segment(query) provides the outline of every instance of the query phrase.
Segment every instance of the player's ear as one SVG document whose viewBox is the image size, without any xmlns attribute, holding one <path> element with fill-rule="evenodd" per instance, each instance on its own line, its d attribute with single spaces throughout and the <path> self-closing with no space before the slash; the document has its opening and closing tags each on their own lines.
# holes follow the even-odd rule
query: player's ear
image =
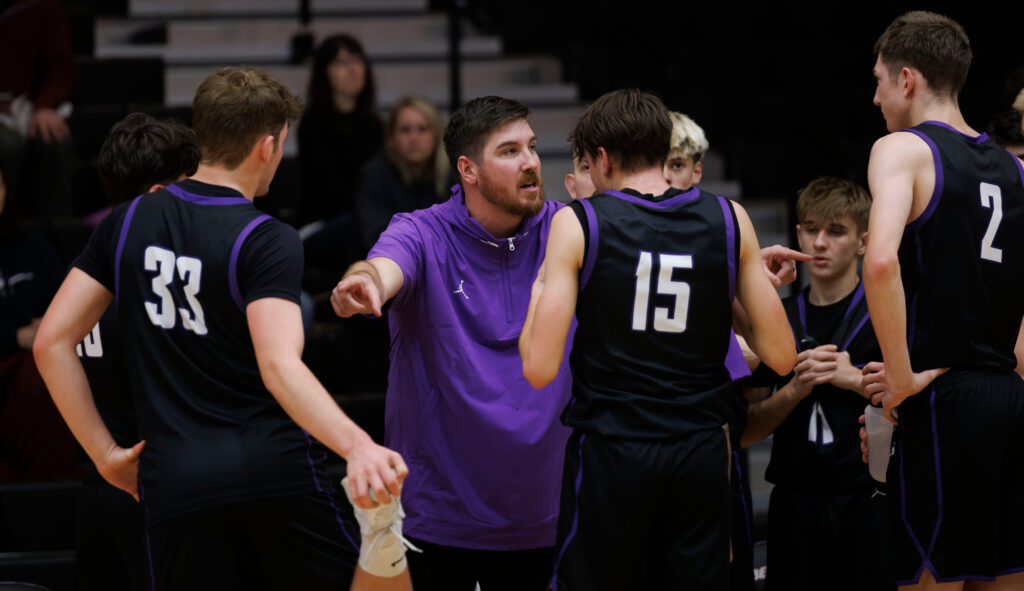
<svg viewBox="0 0 1024 591">
<path fill-rule="evenodd" d="M 162 189 L 166 187 L 164 186 L 166 185 L 157 183 L 158 184 L 154 184 L 147 189 L 145 193 L 152 193 Z"/>
<path fill-rule="evenodd" d="M 900 72 L 898 79 L 901 84 L 903 95 L 904 97 L 908 97 L 918 85 L 920 73 L 916 69 L 912 69 L 908 67 L 903 67 Z"/>
<path fill-rule="evenodd" d="M 273 135 L 267 134 L 260 140 L 258 149 L 260 156 L 262 162 L 269 162 L 274 152 L 276 139 Z"/>
<path fill-rule="evenodd" d="M 692 184 L 695 185 L 699 183 L 701 179 L 702 175 L 702 161 L 698 161 L 693 165 Z"/>
<path fill-rule="evenodd" d="M 457 168 L 463 182 L 469 184 L 477 184 L 479 177 L 479 166 L 467 156 L 463 155 L 457 159 Z"/>
<path fill-rule="evenodd" d="M 572 199 L 577 199 L 577 196 L 575 192 L 575 178 L 573 172 L 566 175 L 564 182 L 567 192 Z"/>
<path fill-rule="evenodd" d="M 592 162 L 592 167 L 595 163 L 599 167 L 604 177 L 611 175 L 612 165 L 611 158 L 607 151 L 602 147 L 598 147 L 594 159 L 596 162 Z"/>
<path fill-rule="evenodd" d="M 857 255 L 861 256 L 865 255 L 868 237 L 868 232 L 866 231 L 861 233 L 858 239 Z"/>
</svg>

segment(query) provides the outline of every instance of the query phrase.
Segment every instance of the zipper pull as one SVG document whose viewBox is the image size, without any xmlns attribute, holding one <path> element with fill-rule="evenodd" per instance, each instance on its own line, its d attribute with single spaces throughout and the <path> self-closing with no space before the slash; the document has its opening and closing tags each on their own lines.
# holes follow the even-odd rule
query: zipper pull
<svg viewBox="0 0 1024 591">
<path fill-rule="evenodd" d="M 508 240 L 510 252 L 515 250 L 515 246 L 513 237 L 510 237 L 506 240 Z"/>
</svg>

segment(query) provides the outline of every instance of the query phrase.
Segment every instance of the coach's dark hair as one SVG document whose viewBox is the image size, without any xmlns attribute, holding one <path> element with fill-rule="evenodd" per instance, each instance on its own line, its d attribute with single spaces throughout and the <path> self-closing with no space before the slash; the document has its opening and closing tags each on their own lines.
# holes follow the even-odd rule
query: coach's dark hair
<svg viewBox="0 0 1024 591">
<path fill-rule="evenodd" d="M 991 138 L 1000 146 L 1004 148 L 1009 145 L 1024 145 L 1024 133 L 1022 133 L 1022 113 L 1014 108 L 997 114 L 993 118 L 986 131 Z"/>
<path fill-rule="evenodd" d="M 193 131 L 185 125 L 171 120 L 159 121 L 144 113 L 132 113 L 114 125 L 102 146 L 98 160 L 98 173 L 103 188 L 114 204 L 121 203 L 143 193 L 155 184 L 167 185 L 176 181 L 182 177 L 194 174 L 199 164 L 200 154 Z"/>
<path fill-rule="evenodd" d="M 301 115 L 301 102 L 289 90 L 263 70 L 246 67 L 224 67 L 209 76 L 198 86 L 193 103 L 193 127 L 203 163 L 220 165 L 230 170 L 237 168 L 246 158 L 260 138 L 269 134 L 275 138 L 275 149 L 280 139 L 279 134 L 286 123 Z"/>
<path fill-rule="evenodd" d="M 651 168 L 661 168 L 668 155 L 672 130 L 672 121 L 668 110 L 659 98 L 652 94 L 633 88 L 613 91 L 603 95 L 587 108 L 569 135 L 573 158 L 581 158 L 586 154 L 597 156 L 597 150 L 600 146 L 617 161 L 622 171 L 627 174 L 639 172 Z"/>
<path fill-rule="evenodd" d="M 903 67 L 911 67 L 920 71 L 934 92 L 956 97 L 965 83 L 972 58 L 969 39 L 961 26 L 949 17 L 926 11 L 911 11 L 895 19 L 883 33 L 874 46 L 875 55 L 880 56 L 891 77 L 895 78 Z"/>
<path fill-rule="evenodd" d="M 360 42 L 350 34 L 340 33 L 325 38 L 316 49 L 313 55 L 313 62 L 307 98 L 308 110 L 319 112 L 328 112 L 336 110 L 332 97 L 332 90 L 327 72 L 330 65 L 337 57 L 340 51 L 344 50 L 361 60 L 365 67 L 365 84 L 356 99 L 355 112 L 376 116 L 375 107 L 376 98 L 375 91 L 375 82 L 372 66 Z"/>
<path fill-rule="evenodd" d="M 504 126 L 515 121 L 527 119 L 530 113 L 529 109 L 517 101 L 495 96 L 486 96 L 474 99 L 458 107 L 451 115 L 444 133 L 444 143 L 446 155 L 457 177 L 459 173 L 457 168 L 459 157 L 464 155 L 478 162 L 485 144 L 492 133 Z"/>
</svg>

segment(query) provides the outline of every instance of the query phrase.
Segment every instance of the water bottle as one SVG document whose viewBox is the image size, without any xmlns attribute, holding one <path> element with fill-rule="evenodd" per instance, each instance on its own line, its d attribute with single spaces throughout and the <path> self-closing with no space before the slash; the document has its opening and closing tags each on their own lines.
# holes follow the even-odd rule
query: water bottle
<svg viewBox="0 0 1024 591">
<path fill-rule="evenodd" d="M 869 404 L 865 409 L 865 425 L 868 438 L 869 460 L 869 472 L 872 478 L 881 483 L 886 483 L 886 474 L 889 462 L 892 437 L 894 426 L 885 417 L 883 407 Z"/>
</svg>

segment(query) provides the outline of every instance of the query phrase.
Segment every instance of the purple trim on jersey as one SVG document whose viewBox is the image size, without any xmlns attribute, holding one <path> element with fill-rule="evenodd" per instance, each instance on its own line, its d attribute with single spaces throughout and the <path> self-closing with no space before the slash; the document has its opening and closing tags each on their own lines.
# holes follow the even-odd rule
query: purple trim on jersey
<svg viewBox="0 0 1024 591">
<path fill-rule="evenodd" d="M 344 536 L 358 553 L 360 547 L 349 535 L 345 527 L 339 511 L 334 501 L 333 488 L 331 492 L 325 492 L 321 485 L 319 477 L 317 474 L 316 466 L 311 456 L 311 452 L 313 445 L 313 439 L 305 429 L 301 429 L 307 440 L 307 445 L 306 456 L 312 472 L 313 478 L 317 491 L 325 495 L 331 508 L 333 511 L 337 522 Z"/>
<path fill-rule="evenodd" d="M 938 514 L 928 550 L 928 558 L 930 558 L 938 538 L 939 529 L 944 517 L 944 508 L 942 482 L 940 465 L 939 444 L 937 429 L 937 415 L 935 406 L 936 392 L 933 385 L 930 400 L 934 462 L 937 494 Z"/>
<path fill-rule="evenodd" d="M 668 209 L 696 199 L 700 194 L 700 190 L 696 187 L 692 187 L 691 189 L 664 200 L 656 202 L 620 191 L 613 190 L 605 193 L 635 204 L 642 205 L 656 209 Z"/>
<path fill-rule="evenodd" d="M 752 538 L 751 523 L 749 518 L 750 512 L 748 507 L 747 498 L 742 486 L 743 480 L 743 473 L 739 459 L 738 451 L 734 450 L 733 455 L 734 465 L 740 485 L 740 494 L 742 502 L 742 507 L 744 511 L 744 515 L 743 516 L 746 528 L 747 540 L 748 544 L 752 542 Z"/>
<path fill-rule="evenodd" d="M 188 192 L 175 185 L 169 185 L 164 188 L 175 196 L 185 201 L 195 204 L 220 206 L 246 204 L 252 202 L 244 197 L 240 196 L 236 197 L 212 196 L 201 195 Z"/>
<path fill-rule="evenodd" d="M 552 584 L 552 591 L 557 591 L 558 574 L 560 563 L 568 546 L 574 537 L 578 529 L 579 513 L 579 494 L 581 486 L 583 466 L 582 459 L 583 451 L 582 447 L 585 440 L 586 433 L 580 435 L 578 446 L 578 451 L 579 465 L 576 477 L 574 490 L 575 498 L 574 516 L 570 530 L 560 550 L 555 563 Z"/>
<path fill-rule="evenodd" d="M 995 573 L 996 577 L 1008 575 L 1015 574 L 1022 572 L 1024 572 L 1024 566 L 1015 568 Z"/>
<path fill-rule="evenodd" d="M 869 321 L 870 317 L 869 313 L 865 313 L 864 317 L 862 318 L 854 329 L 850 334 L 848 338 L 842 347 L 843 351 L 847 350 L 855 337 L 865 325 Z M 862 365 L 859 367 L 863 367 L 863 363 Z"/>
<path fill-rule="evenodd" d="M 977 136 L 971 136 L 956 129 L 950 125 L 944 122 L 933 120 L 929 120 L 922 122 L 925 124 L 929 124 L 947 129 L 971 141 L 976 144 L 981 144 L 989 139 L 989 135 L 984 132 Z"/>
<path fill-rule="evenodd" d="M 916 135 L 924 140 L 930 148 L 933 156 L 935 171 L 935 184 L 933 192 L 929 202 L 926 208 L 918 218 L 906 226 L 906 231 L 916 231 L 931 217 L 938 205 L 943 190 L 944 182 L 943 170 L 939 151 L 933 140 L 921 131 L 913 129 L 907 129 L 907 131 Z"/>
<path fill-rule="evenodd" d="M 114 269 L 115 281 L 115 306 L 119 301 L 119 292 L 120 264 L 129 226 L 139 201 L 142 196 L 140 195 L 133 200 L 127 211 L 122 224 L 115 253 Z"/>
<path fill-rule="evenodd" d="M 240 311 L 244 312 L 245 306 L 239 289 L 237 274 L 237 266 L 240 250 L 245 240 L 258 225 L 272 218 L 268 215 L 261 215 L 247 224 L 240 233 L 234 244 L 230 255 L 229 268 L 229 286 L 231 295 Z"/>
<path fill-rule="evenodd" d="M 729 373 L 731 381 L 734 381 L 751 376 L 751 372 L 747 364 L 742 351 L 735 334 L 734 330 L 730 327 L 730 342 L 725 361 L 725 365 Z"/>
<path fill-rule="evenodd" d="M 588 224 L 588 229 L 589 239 L 587 252 L 586 252 L 580 281 L 579 290 L 583 289 L 587 283 L 592 272 L 597 259 L 598 241 L 599 235 L 596 214 L 591 203 L 585 199 L 578 200 L 585 213 Z"/>
<path fill-rule="evenodd" d="M 1024 185 L 1024 165 L 1021 160 L 1012 154 L 1009 154 L 1016 165 L 1019 171 L 1022 183 Z"/>
<path fill-rule="evenodd" d="M 729 279 L 729 283 L 730 303 L 735 297 L 736 278 L 735 231 L 732 210 L 727 200 L 724 197 L 716 196 L 722 208 L 726 230 L 726 245 Z"/>
</svg>

